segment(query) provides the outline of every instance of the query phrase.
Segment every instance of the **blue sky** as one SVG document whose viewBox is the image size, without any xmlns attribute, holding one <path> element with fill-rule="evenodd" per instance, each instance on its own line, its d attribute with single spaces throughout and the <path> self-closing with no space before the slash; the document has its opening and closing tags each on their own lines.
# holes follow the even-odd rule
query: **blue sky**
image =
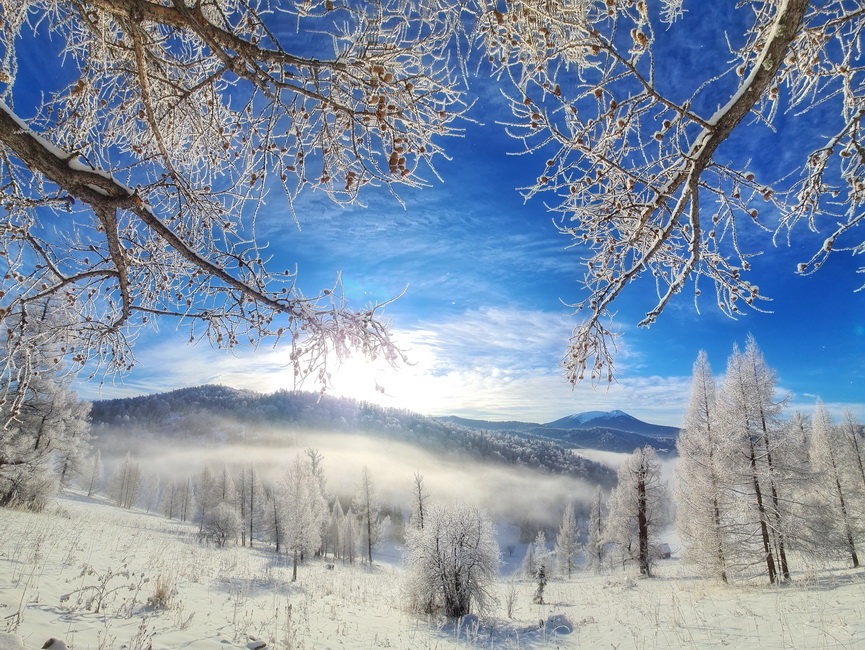
<svg viewBox="0 0 865 650">
<path fill-rule="evenodd" d="M 698 315 L 690 292 L 679 294 L 651 329 L 636 329 L 635 324 L 654 303 L 654 285 L 634 283 L 615 305 L 621 333 L 617 384 L 595 388 L 586 383 L 573 388 L 565 383 L 559 365 L 576 318 L 565 304 L 580 301 L 581 256 L 557 230 L 540 197 L 525 204 L 516 188 L 532 183 L 541 170 L 542 159 L 508 155 L 519 150 L 519 143 L 507 137 L 494 120 L 508 118 L 505 106 L 492 85 L 474 79 L 471 91 L 481 97 L 472 116 L 484 124 L 466 123 L 465 137 L 446 142 L 451 160 L 436 165 L 442 181 L 429 174 L 430 189 L 400 191 L 404 208 L 386 191 L 366 193 L 363 207 L 337 208 L 322 195 L 308 194 L 297 203 L 299 230 L 278 193 L 272 193 L 257 231 L 268 244 L 275 268 L 299 268 L 299 285 L 310 294 L 330 285 L 340 273 L 346 295 L 356 306 L 387 300 L 405 291 L 384 313 L 413 364 L 395 371 L 351 360 L 334 374 L 332 392 L 431 414 L 547 422 L 580 411 L 622 409 L 644 420 L 680 425 L 688 395 L 691 367 L 700 349 L 706 349 L 715 372 L 721 374 L 734 342 L 743 345 L 748 332 L 754 334 L 770 365 L 777 369 L 781 393 L 789 394 L 791 408 L 810 411 L 818 395 L 837 416 L 847 406 L 865 421 L 865 292 L 854 293 L 865 279 L 855 272 L 862 262 L 842 252 L 834 255 L 824 269 L 810 277 L 795 276 L 796 263 L 809 259 L 819 239 L 800 227 L 794 247 L 776 248 L 765 238 L 751 278 L 772 301 L 767 306 L 774 314 L 749 313 L 733 321 L 720 313 L 707 290 Z M 231 355 L 184 343 L 189 336 L 164 319 L 158 331 L 142 335 L 136 349 L 139 366 L 115 384 L 80 383 L 79 392 L 90 400 L 154 392 L 210 382 L 265 391 L 293 387 L 286 350 L 266 348 Z M 703 38 L 683 40 L 662 35 L 679 53 L 670 69 L 659 69 L 675 94 L 675 83 L 689 83 L 688 69 L 723 42 L 722 31 L 714 28 Z M 728 156 L 754 157 L 758 165 L 789 154 L 767 129 L 758 126 L 751 136 L 733 141 Z M 811 134 L 793 133 L 799 145 Z"/>
<path fill-rule="evenodd" d="M 547 421 L 578 411 L 621 409 L 648 421 L 680 425 L 688 394 L 691 368 L 699 350 L 706 349 L 716 373 L 722 373 L 734 342 L 742 346 L 748 333 L 754 334 L 770 365 L 777 369 L 781 393 L 790 395 L 791 409 L 810 411 L 818 394 L 837 415 L 847 406 L 865 420 L 865 294 L 853 292 L 862 282 L 855 259 L 841 253 L 816 275 L 801 278 L 793 273 L 798 262 L 810 256 L 808 246 L 774 248 L 767 242 L 764 254 L 755 261 L 753 279 L 770 298 L 772 314 L 749 313 L 733 321 L 719 312 L 708 290 L 696 313 L 692 296 L 684 291 L 649 330 L 634 325 L 653 304 L 654 286 L 636 284 L 618 303 L 618 323 L 621 333 L 617 383 L 612 386 L 566 385 L 558 365 L 575 320 L 566 304 L 580 300 L 581 256 L 558 231 L 540 199 L 525 204 L 517 190 L 537 174 L 537 160 L 506 155 L 519 147 L 492 121 L 483 125 L 467 124 L 466 137 L 448 142 L 451 159 L 437 166 L 443 182 L 432 179 L 432 188 L 400 192 L 404 208 L 386 192 L 365 196 L 366 207 L 337 208 L 320 195 L 309 194 L 298 204 L 299 230 L 275 196 L 259 229 L 278 265 L 298 263 L 300 284 L 310 292 L 330 284 L 340 272 L 346 295 L 358 306 L 406 293 L 385 310 L 396 337 L 415 364 L 395 371 L 351 360 L 335 374 L 332 392 L 435 415 L 454 414 L 478 418 Z M 91 397 L 149 392 L 208 382 L 267 391 L 292 386 L 285 351 L 264 349 L 237 357 L 185 345 L 185 336 L 163 321 L 160 336 L 147 336 L 137 348 L 140 364 L 118 387 L 81 386 L 83 393 Z"/>
</svg>

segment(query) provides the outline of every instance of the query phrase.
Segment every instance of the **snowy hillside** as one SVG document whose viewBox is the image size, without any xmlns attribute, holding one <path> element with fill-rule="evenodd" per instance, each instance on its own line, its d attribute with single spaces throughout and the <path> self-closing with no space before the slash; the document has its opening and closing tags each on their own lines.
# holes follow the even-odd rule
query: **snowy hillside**
<svg viewBox="0 0 865 650">
<path fill-rule="evenodd" d="M 510 576 L 519 558 L 511 556 L 492 592 L 499 600 L 487 617 L 456 622 L 410 615 L 404 608 L 400 547 L 388 546 L 370 565 L 307 559 L 293 584 L 287 555 L 274 555 L 272 548 L 214 547 L 198 542 L 196 526 L 133 510 L 129 511 L 78 495 L 59 497 L 46 514 L 32 514 L 0 509 L 0 634 L 0 643 L 20 640 L 24 649 L 40 648 L 50 638 L 62 639 L 70 649 L 227 648 L 387 648 L 416 649 L 466 647 L 505 648 L 799 648 L 855 648 L 865 643 L 865 619 L 862 615 L 863 572 L 814 565 L 795 575 L 792 584 L 781 588 L 753 585 L 722 586 L 692 577 L 676 558 L 658 562 L 658 579 L 638 579 L 629 571 L 609 569 L 598 575 L 579 572 L 570 580 L 556 578 L 549 581 L 546 605 L 532 604 L 533 583 Z"/>
<path fill-rule="evenodd" d="M 302 391 L 283 391 L 267 394 L 209 385 L 152 395 L 94 402 L 92 410 L 93 430 L 97 438 L 96 445 L 106 454 L 120 455 L 157 442 L 174 444 L 181 442 L 207 446 L 246 443 L 284 445 L 300 434 L 347 434 L 397 441 L 437 453 L 496 464 L 513 465 L 571 476 L 611 487 L 615 477 L 609 468 L 578 455 L 551 439 L 527 438 L 505 431 L 485 431 L 399 409 L 387 408 L 363 402 Z M 320 446 L 327 443 L 310 440 L 309 444 Z"/>
</svg>

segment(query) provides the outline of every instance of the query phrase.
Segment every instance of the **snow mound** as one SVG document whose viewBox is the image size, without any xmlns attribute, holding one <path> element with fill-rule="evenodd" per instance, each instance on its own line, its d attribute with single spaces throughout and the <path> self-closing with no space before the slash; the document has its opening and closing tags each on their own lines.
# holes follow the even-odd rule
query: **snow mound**
<svg viewBox="0 0 865 650">
<path fill-rule="evenodd" d="M 551 614 L 547 619 L 544 628 L 545 635 L 555 634 L 560 635 L 571 634 L 574 630 L 574 624 L 563 614 Z"/>
</svg>

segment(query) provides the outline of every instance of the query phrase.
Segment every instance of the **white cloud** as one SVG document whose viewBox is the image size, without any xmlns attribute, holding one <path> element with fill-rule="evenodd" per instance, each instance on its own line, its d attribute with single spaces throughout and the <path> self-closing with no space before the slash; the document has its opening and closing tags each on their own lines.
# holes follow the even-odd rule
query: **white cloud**
<svg viewBox="0 0 865 650">
<path fill-rule="evenodd" d="M 397 368 L 350 358 L 333 372 L 331 393 L 431 415 L 455 415 L 483 419 L 546 422 L 580 411 L 621 409 L 652 423 L 679 425 L 689 390 L 690 377 L 628 377 L 608 387 L 583 384 L 573 388 L 565 382 L 559 363 L 573 322 L 565 315 L 497 306 L 476 308 L 437 322 L 430 321 L 392 331 L 399 345 L 406 350 L 411 363 Z M 186 386 L 214 383 L 263 392 L 296 387 L 285 349 L 243 350 L 234 354 L 216 351 L 204 345 L 188 346 L 177 336 L 139 351 L 139 364 L 130 381 L 123 385 L 101 387 L 86 383 L 79 388 L 84 398 L 99 399 L 165 391 Z M 314 384 L 299 387 L 315 391 Z"/>
</svg>

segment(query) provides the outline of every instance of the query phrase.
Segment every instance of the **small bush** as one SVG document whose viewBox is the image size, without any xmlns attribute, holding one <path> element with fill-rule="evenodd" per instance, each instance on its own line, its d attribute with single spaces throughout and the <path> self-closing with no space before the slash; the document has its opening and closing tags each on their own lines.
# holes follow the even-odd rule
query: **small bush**
<svg viewBox="0 0 865 650">
<path fill-rule="evenodd" d="M 239 534 L 241 525 L 240 515 L 234 508 L 225 503 L 220 503 L 214 510 L 206 515 L 202 525 L 202 534 L 204 538 L 214 542 L 220 547 L 224 547 L 228 540 L 235 537 Z"/>
<path fill-rule="evenodd" d="M 155 583 L 155 592 L 147 599 L 147 605 L 153 609 L 158 610 L 169 610 L 171 605 L 171 601 L 175 593 L 173 581 L 169 576 L 162 574 L 157 579 Z"/>
</svg>

